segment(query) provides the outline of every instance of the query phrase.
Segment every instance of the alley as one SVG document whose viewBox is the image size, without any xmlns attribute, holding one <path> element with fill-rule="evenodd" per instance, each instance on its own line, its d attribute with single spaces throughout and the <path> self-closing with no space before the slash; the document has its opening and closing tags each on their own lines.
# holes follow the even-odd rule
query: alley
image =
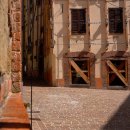
<svg viewBox="0 0 130 130">
<path fill-rule="evenodd" d="M 57 88 L 51 87 L 40 87 L 37 86 L 33 87 L 33 130 L 129 130 L 130 128 L 130 119 L 129 121 L 130 115 L 130 92 L 128 91 L 104 90 L 100 90 L 81 88 L 67 88 L 55 87 Z M 25 103 L 26 102 L 30 102 L 30 87 L 28 86 L 24 86 L 23 91 L 24 91 L 24 95 L 23 95 Z"/>
</svg>

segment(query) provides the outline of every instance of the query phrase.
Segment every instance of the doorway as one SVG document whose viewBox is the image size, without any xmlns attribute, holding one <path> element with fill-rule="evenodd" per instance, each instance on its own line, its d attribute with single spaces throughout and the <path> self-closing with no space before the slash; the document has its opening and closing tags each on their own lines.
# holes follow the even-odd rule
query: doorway
<svg viewBox="0 0 130 130">
<path fill-rule="evenodd" d="M 33 78 L 33 81 L 37 83 L 44 82 L 48 80 L 46 77 L 49 77 L 46 75 L 50 69 L 51 66 L 48 67 L 47 64 L 51 64 L 51 53 L 50 49 L 51 39 L 48 39 L 48 38 L 51 34 L 51 30 L 49 25 L 50 25 L 49 21 L 50 17 L 49 15 L 46 15 L 48 11 L 51 11 L 51 4 L 50 0 L 49 1 L 39 0 L 23 0 L 22 17 L 22 71 L 23 83 Z M 51 75 L 51 72 L 48 74 Z M 51 81 L 48 82 L 51 83 Z M 46 31 L 47 29 L 47 33 Z"/>
</svg>

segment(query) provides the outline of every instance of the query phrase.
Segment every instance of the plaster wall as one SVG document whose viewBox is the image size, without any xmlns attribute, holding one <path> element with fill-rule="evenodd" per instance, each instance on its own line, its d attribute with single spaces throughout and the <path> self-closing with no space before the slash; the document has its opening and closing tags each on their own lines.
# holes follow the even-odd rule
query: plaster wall
<svg viewBox="0 0 130 130">
<path fill-rule="evenodd" d="M 55 69 L 53 65 L 52 68 L 53 66 L 53 70 L 55 70 L 55 74 L 52 75 L 57 78 L 56 79 L 56 80 L 59 79 L 63 79 L 63 54 L 69 51 L 70 45 L 70 40 L 69 35 L 70 37 L 69 27 L 70 23 L 69 25 L 69 2 L 67 1 L 59 1 L 55 0 L 53 3 L 53 18 L 54 24 L 53 22 L 54 27 L 53 30 L 54 42 L 53 57 L 55 57 L 55 61 L 53 60 L 55 64 Z"/>
<path fill-rule="evenodd" d="M 11 38 L 9 36 L 10 32 L 9 34 L 9 29 L 8 22 L 9 24 L 8 17 L 8 0 L 3 0 L 5 1 L 0 1 L 0 105 L 3 100 L 4 102 L 4 100 L 7 96 L 9 91 L 10 91 L 11 84 L 10 80 L 11 82 Z"/>
<path fill-rule="evenodd" d="M 0 5 L 0 18 L 1 16 L 0 21 L 0 40 L 1 38 L 0 43 L 0 70 L 2 73 L 6 73 L 6 74 L 10 73 L 9 57 L 10 43 L 11 45 L 9 35 L 8 19 L 8 0 L 4 0 Z"/>
<path fill-rule="evenodd" d="M 62 66 L 63 66 L 63 54 L 67 53 L 68 52 L 80 52 L 84 51 L 89 52 L 95 54 L 96 59 L 95 62 L 95 78 L 99 79 L 103 78 L 101 76 L 101 59 L 102 61 L 101 54 L 103 53 L 113 51 L 128 51 L 129 53 L 130 47 L 129 41 L 130 37 L 129 35 L 130 29 L 129 14 L 130 8 L 129 10 L 130 2 L 128 1 L 121 1 L 123 0 L 115 1 L 110 1 L 100 0 L 96 1 L 92 0 L 91 1 L 83 0 L 66 0 L 68 1 L 62 0 L 54 0 L 53 2 L 54 32 L 54 38 L 55 44 L 54 48 L 53 53 L 56 57 L 55 62 L 56 60 L 56 66 L 55 68 L 56 72 L 55 77 L 56 75 L 57 79 L 63 79 L 63 73 L 65 73 Z M 71 9 L 80 9 L 85 7 L 86 11 L 86 30 L 87 30 L 86 34 L 82 35 L 72 35 L 71 32 Z M 108 12 L 108 8 L 117 8 L 122 6 L 123 10 L 123 34 L 111 34 L 109 33 Z"/>
</svg>

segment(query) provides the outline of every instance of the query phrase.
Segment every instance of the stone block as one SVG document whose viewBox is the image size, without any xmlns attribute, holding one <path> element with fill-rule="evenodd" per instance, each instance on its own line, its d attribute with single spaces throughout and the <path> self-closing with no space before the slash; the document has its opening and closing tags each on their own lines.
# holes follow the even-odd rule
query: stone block
<svg viewBox="0 0 130 130">
<path fill-rule="evenodd" d="M 12 51 L 20 51 L 21 49 L 21 42 L 17 41 L 16 41 L 12 43 Z"/>
<path fill-rule="evenodd" d="M 17 32 L 13 34 L 13 41 L 21 41 L 21 33 L 19 32 Z"/>
<path fill-rule="evenodd" d="M 15 23 L 12 27 L 12 32 L 14 33 L 22 31 L 21 30 L 21 26 L 20 22 Z"/>
<path fill-rule="evenodd" d="M 21 13 L 17 12 L 13 14 L 13 18 L 14 22 L 20 22 L 21 18 Z"/>
<path fill-rule="evenodd" d="M 21 92 L 21 82 L 13 82 L 12 85 L 12 92 L 15 93 Z"/>
<path fill-rule="evenodd" d="M 18 73 L 12 73 L 12 80 L 13 82 L 20 81 L 21 81 L 21 73 L 20 72 Z"/>
<path fill-rule="evenodd" d="M 12 51 L 12 61 L 21 61 L 21 53 L 20 52 Z"/>
<path fill-rule="evenodd" d="M 21 7 L 21 5 L 19 1 L 15 0 L 14 2 L 13 0 L 13 5 L 12 6 L 13 10 L 18 11 L 20 11 Z"/>
<path fill-rule="evenodd" d="M 21 67 L 22 67 L 20 62 L 18 61 L 14 61 L 16 62 L 12 62 L 12 70 L 13 72 L 17 72 L 21 71 Z"/>
</svg>

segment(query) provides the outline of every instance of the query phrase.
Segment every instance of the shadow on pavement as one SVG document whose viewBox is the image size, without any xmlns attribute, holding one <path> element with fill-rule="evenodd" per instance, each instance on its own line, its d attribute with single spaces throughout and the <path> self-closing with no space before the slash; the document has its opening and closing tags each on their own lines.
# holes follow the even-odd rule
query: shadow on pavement
<svg viewBox="0 0 130 130">
<path fill-rule="evenodd" d="M 24 130 L 25 127 L 26 129 L 27 130 L 27 129 L 30 130 L 31 129 L 30 124 L 26 123 L 21 123 L 7 122 L 0 122 L 0 128 L 5 128 L 3 129 L 7 128 L 5 129 L 9 128 L 12 129 L 10 128 L 14 129 L 19 128 L 17 129 L 22 128 Z"/>
<path fill-rule="evenodd" d="M 34 79 L 32 81 L 28 79 L 29 80 L 24 80 L 23 85 L 24 86 L 31 86 L 32 83 L 32 86 L 39 87 L 52 87 L 52 86 L 47 84 L 44 80 Z"/>
<path fill-rule="evenodd" d="M 113 115 L 107 123 L 107 124 L 103 126 L 102 130 L 130 130 L 130 95 L 129 95 L 122 105 L 120 107 L 117 112 Z"/>
</svg>

